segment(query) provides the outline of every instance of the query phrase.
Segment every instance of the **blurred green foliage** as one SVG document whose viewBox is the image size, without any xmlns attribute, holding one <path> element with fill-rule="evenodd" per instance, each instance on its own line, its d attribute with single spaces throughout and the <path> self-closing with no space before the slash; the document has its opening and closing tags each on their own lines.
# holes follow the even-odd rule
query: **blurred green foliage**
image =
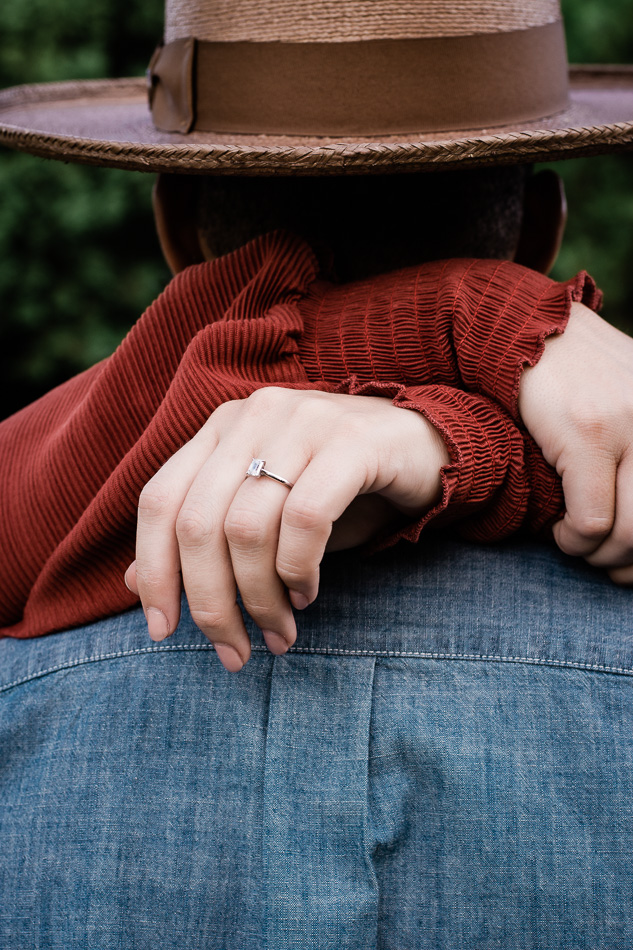
<svg viewBox="0 0 633 950">
<path fill-rule="evenodd" d="M 0 372 L 5 386 L 1 415 L 12 411 L 76 372 L 109 354 L 168 278 L 154 234 L 150 208 L 152 176 L 52 162 L 0 150 Z M 40 81 L 141 75 L 162 30 L 163 0 L 5 0 L 0 9 L 0 86 Z M 568 235 L 554 275 L 561 280 L 584 268 L 589 269 L 608 293 L 604 315 L 624 328 L 633 329 L 633 154 L 571 161 L 555 165 L 566 181 L 570 208 Z M 633 62 L 633 0 L 562 0 L 571 62 Z"/>
<path fill-rule="evenodd" d="M 582 268 L 589 270 L 606 294 L 603 316 L 629 333 L 633 333 L 633 153 L 560 162 L 553 165 L 565 182 L 569 206 L 569 217 L 564 245 L 552 275 L 558 279 L 566 279 Z M 633 63 L 633 0 L 561 0 L 566 27 L 569 58 L 571 63 Z"/>
<path fill-rule="evenodd" d="M 4 385 L 0 415 L 8 414 L 73 374 L 108 355 L 170 277 L 161 257 L 151 215 L 152 175 L 52 162 L 2 149 L 0 153 L 0 372 Z M 163 30 L 163 0 L 7 0 L 0 8 L 0 86 L 31 82 L 141 75 Z"/>
</svg>

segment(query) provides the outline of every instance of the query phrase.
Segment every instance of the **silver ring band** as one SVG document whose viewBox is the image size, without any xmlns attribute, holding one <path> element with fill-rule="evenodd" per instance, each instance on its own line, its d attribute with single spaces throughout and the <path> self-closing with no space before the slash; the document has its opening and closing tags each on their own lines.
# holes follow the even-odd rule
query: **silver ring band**
<svg viewBox="0 0 633 950">
<path fill-rule="evenodd" d="M 265 466 L 266 464 L 265 460 L 253 458 L 246 472 L 246 477 L 255 477 L 266 476 L 291 489 L 293 487 L 293 483 L 283 477 L 266 470 Z"/>
</svg>

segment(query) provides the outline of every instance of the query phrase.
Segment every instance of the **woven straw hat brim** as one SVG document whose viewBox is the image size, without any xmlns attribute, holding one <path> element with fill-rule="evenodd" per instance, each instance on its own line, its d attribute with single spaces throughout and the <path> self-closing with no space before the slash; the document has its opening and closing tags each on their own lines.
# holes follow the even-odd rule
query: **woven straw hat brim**
<svg viewBox="0 0 633 950">
<path fill-rule="evenodd" d="M 383 136 L 375 139 L 221 134 L 196 132 L 183 135 L 162 132 L 154 128 L 147 104 L 146 84 L 142 78 L 17 86 L 0 92 L 0 145 L 59 160 L 142 171 L 257 175 L 288 174 L 366 173 L 525 163 L 604 153 L 633 147 L 633 67 L 619 67 L 573 67 L 570 71 L 570 105 L 566 111 L 547 119 L 499 128 Z"/>
</svg>

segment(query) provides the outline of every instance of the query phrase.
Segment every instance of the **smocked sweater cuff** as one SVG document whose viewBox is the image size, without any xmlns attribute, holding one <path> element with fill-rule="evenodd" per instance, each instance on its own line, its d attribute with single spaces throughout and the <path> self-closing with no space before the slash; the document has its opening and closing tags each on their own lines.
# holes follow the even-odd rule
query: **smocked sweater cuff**
<svg viewBox="0 0 633 950">
<path fill-rule="evenodd" d="M 522 527 L 539 532 L 562 516 L 563 506 L 560 482 L 528 435 L 519 431 L 507 414 L 486 397 L 439 385 L 420 387 L 399 387 L 391 399 L 394 405 L 421 413 L 441 434 L 449 451 L 450 463 L 441 469 L 441 497 L 438 503 L 416 520 L 376 540 L 369 550 L 376 551 L 388 547 L 402 539 L 417 542 L 426 525 L 459 521 L 459 533 L 464 537 L 483 542 L 497 541 L 512 534 Z M 372 393 L 386 395 L 384 385 L 372 387 Z M 371 394 L 365 385 L 362 393 Z"/>
<path fill-rule="evenodd" d="M 517 405 L 521 375 L 524 368 L 535 365 L 542 355 L 547 337 L 563 332 L 568 322 L 572 301 L 580 302 L 595 310 L 599 308 L 602 298 L 591 277 L 583 271 L 567 282 L 558 283 L 545 276 L 513 263 L 500 261 L 464 261 L 460 273 L 452 272 L 450 276 L 451 287 L 443 304 L 452 308 L 452 333 L 459 371 L 465 387 L 493 398 L 518 422 L 520 418 Z"/>
</svg>

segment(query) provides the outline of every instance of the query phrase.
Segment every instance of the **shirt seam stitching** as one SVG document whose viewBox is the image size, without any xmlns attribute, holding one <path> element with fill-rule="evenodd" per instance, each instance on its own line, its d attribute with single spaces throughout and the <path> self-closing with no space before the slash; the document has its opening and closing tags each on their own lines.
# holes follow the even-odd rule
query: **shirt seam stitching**
<svg viewBox="0 0 633 950">
<path fill-rule="evenodd" d="M 434 651 L 412 651 L 303 647 L 297 647 L 290 650 L 291 654 L 341 655 L 350 656 L 403 659 L 411 658 L 426 659 L 478 661 L 521 664 L 576 669 L 604 673 L 633 676 L 633 669 L 624 667 L 616 667 L 598 664 L 524 656 L 508 656 L 496 654 L 454 653 Z M 187 644 L 181 645 L 152 647 L 98 654 L 62 663 L 43 669 L 0 686 L 1 693 L 45 676 L 91 663 L 125 658 L 136 655 L 166 654 L 180 652 L 212 652 L 214 646 L 202 644 Z M 253 652 L 268 652 L 265 646 L 253 646 Z"/>
</svg>

